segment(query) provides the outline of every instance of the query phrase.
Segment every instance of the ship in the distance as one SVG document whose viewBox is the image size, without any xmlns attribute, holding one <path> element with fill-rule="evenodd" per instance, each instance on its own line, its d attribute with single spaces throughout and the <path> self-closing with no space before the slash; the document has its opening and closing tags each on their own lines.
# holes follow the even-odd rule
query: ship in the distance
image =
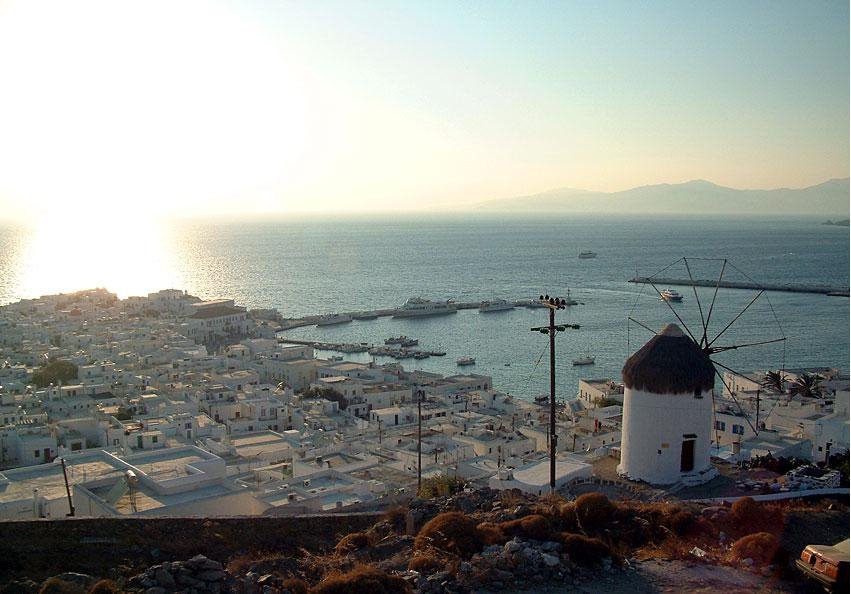
<svg viewBox="0 0 851 594">
<path fill-rule="evenodd" d="M 454 302 L 448 300 L 444 302 L 435 302 L 419 297 L 411 297 L 398 309 L 393 314 L 393 318 L 414 317 L 418 317 L 456 313 L 457 310 Z"/>
</svg>

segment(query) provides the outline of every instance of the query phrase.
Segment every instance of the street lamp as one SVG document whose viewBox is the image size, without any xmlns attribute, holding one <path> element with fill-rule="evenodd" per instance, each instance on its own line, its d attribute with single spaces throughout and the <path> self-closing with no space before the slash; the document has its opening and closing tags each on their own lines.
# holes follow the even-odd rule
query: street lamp
<svg viewBox="0 0 851 594">
<path fill-rule="evenodd" d="M 557 332 L 561 332 L 567 329 L 579 329 L 579 324 L 571 324 L 555 325 L 555 310 L 564 309 L 566 304 L 566 300 L 542 294 L 539 299 L 543 306 L 547 307 L 549 311 L 549 325 L 542 327 L 534 327 L 530 330 L 549 335 L 550 361 L 550 414 L 549 437 L 550 463 L 550 481 L 551 493 L 555 493 L 555 476 L 557 437 L 555 428 L 556 410 L 555 385 L 555 336 Z"/>
</svg>

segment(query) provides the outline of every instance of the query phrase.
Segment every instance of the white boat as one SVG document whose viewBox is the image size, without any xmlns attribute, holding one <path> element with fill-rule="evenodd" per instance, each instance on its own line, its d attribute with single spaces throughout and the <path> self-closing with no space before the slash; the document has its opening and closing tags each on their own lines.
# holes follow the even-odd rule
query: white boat
<svg viewBox="0 0 851 594">
<path fill-rule="evenodd" d="M 398 309 L 394 311 L 393 318 L 414 317 L 420 317 L 436 315 L 440 315 L 456 313 L 457 309 L 454 303 L 450 301 L 440 302 L 435 302 L 419 297 L 411 297 Z"/>
<path fill-rule="evenodd" d="M 581 357 L 573 360 L 572 363 L 575 366 L 593 365 L 595 362 L 595 358 L 592 356 L 584 356 L 586 357 Z"/>
<path fill-rule="evenodd" d="M 318 326 L 324 326 L 350 322 L 352 321 L 352 317 L 350 315 L 342 314 L 329 314 L 321 316 L 317 321 L 316 324 Z"/>
<path fill-rule="evenodd" d="M 480 313 L 492 312 L 509 310 L 514 308 L 514 304 L 511 302 L 504 299 L 494 299 L 496 300 L 482 301 L 478 309 Z"/>
<path fill-rule="evenodd" d="M 456 360 L 456 365 L 461 366 L 474 365 L 476 361 L 474 357 L 468 356 L 462 356 Z"/>
<path fill-rule="evenodd" d="M 596 258 L 597 254 L 596 252 L 590 251 L 581 251 L 578 257 L 581 259 L 587 259 Z"/>
<path fill-rule="evenodd" d="M 534 400 L 535 403 L 540 405 L 544 405 L 549 404 L 550 400 L 550 396 L 545 394 L 541 394 L 541 395 L 535 397 Z"/>
<path fill-rule="evenodd" d="M 660 299 L 665 301 L 674 302 L 678 302 L 682 301 L 683 296 L 674 290 L 666 289 L 660 292 Z"/>
</svg>

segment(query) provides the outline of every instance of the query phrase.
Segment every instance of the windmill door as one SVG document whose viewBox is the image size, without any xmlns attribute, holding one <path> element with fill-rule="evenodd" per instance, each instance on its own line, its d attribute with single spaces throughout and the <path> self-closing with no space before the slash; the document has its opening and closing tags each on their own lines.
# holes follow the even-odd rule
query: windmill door
<svg viewBox="0 0 851 594">
<path fill-rule="evenodd" d="M 689 472 L 694 469 L 695 439 L 687 439 L 682 442 L 681 459 L 681 465 L 680 472 Z"/>
</svg>

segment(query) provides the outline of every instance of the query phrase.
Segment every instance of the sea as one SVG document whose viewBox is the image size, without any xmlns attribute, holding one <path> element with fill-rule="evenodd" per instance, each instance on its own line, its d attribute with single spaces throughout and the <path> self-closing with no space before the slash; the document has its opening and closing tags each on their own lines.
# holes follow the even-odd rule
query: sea
<svg viewBox="0 0 851 594">
<path fill-rule="evenodd" d="M 176 287 L 203 298 L 230 298 L 249 308 L 277 308 L 285 318 L 396 307 L 412 296 L 461 302 L 533 298 L 545 293 L 579 302 L 556 313 L 556 324 L 579 324 L 555 335 L 557 398 L 575 398 L 579 378 L 619 379 L 624 361 L 669 322 L 684 326 L 699 341 L 705 334 L 714 347 L 731 347 L 714 355 L 719 370 L 741 372 L 823 366 L 849 371 L 849 298 L 817 294 L 686 287 L 663 283 L 653 286 L 628 282 L 634 277 L 742 281 L 849 288 L 849 229 L 806 218 L 740 218 L 665 216 L 447 214 L 380 216 L 315 215 L 276 219 L 205 222 L 183 221 L 144 227 L 106 238 L 105 231 L 46 239 L 31 228 L 0 226 L 0 304 L 45 294 L 102 286 L 123 296 Z M 451 315 L 414 319 L 381 318 L 322 327 L 306 326 L 280 333 L 283 338 L 382 345 L 385 338 L 402 335 L 418 339 L 420 349 L 445 351 L 447 356 L 403 361 L 405 367 L 444 374 L 473 373 L 492 375 L 494 387 L 526 400 L 549 391 L 549 337 L 531 329 L 548 324 L 548 310 L 521 307 L 487 314 L 471 308 Z M 682 302 L 671 304 L 660 300 L 656 289 L 674 288 L 684 295 Z M 344 355 L 347 360 L 368 362 L 374 358 L 365 353 Z M 456 360 L 464 355 L 476 358 L 474 366 L 457 367 Z M 573 359 L 594 356 L 594 365 L 573 366 Z M 579 259 L 580 251 L 596 251 L 596 258 Z M 318 357 L 338 354 L 318 350 Z M 392 361 L 378 356 L 377 364 Z"/>
</svg>

